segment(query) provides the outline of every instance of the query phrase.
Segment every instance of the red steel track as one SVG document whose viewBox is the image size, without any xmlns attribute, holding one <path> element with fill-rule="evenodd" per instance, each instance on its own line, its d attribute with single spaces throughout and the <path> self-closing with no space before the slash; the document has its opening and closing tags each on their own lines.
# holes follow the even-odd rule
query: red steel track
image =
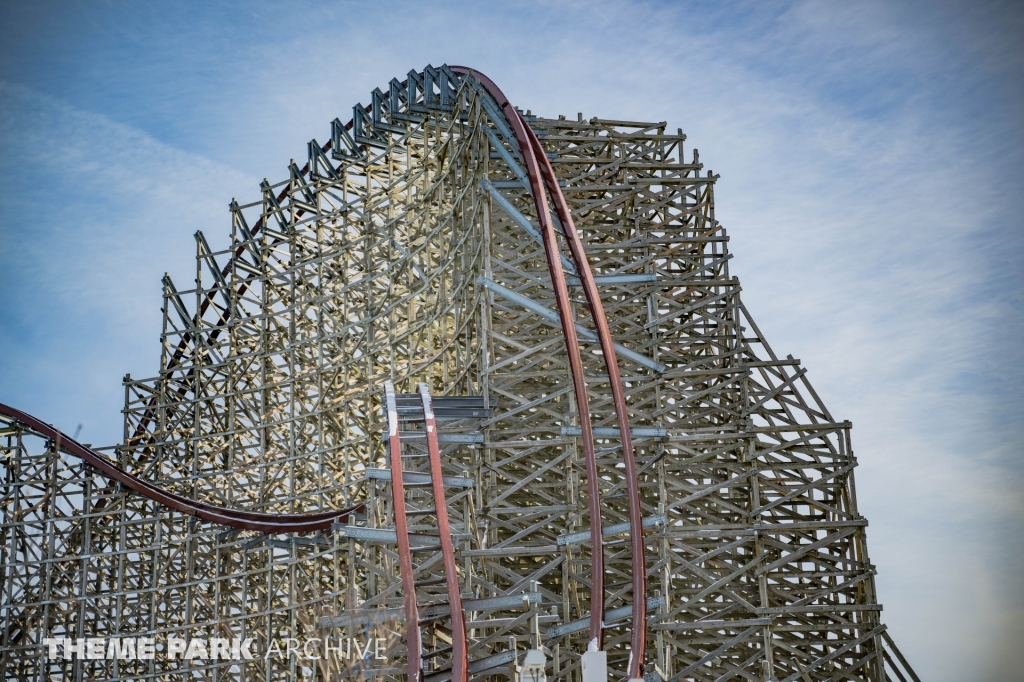
<svg viewBox="0 0 1024 682">
<path fill-rule="evenodd" d="M 61 451 L 81 459 L 105 475 L 142 495 L 167 507 L 204 520 L 232 527 L 269 533 L 295 533 L 319 531 L 329 529 L 334 522 L 346 519 L 353 513 L 363 508 L 362 504 L 343 509 L 312 514 L 285 514 L 252 512 L 222 507 L 188 499 L 147 482 L 123 470 L 94 451 L 82 445 L 55 428 L 28 414 L 0 403 L 0 414 L 15 420 L 36 434 L 52 440 Z"/>
<path fill-rule="evenodd" d="M 427 384 L 420 383 L 419 390 L 423 411 L 424 433 L 426 437 L 432 493 L 451 621 L 452 645 L 452 682 L 465 682 L 469 679 L 468 642 L 457 567 L 448 514 L 438 434 L 432 399 Z M 385 404 L 387 416 L 389 460 L 391 467 L 392 496 L 406 624 L 408 682 L 419 682 L 422 678 L 422 646 L 412 550 L 410 543 L 396 393 L 392 381 L 385 381 Z"/>
<path fill-rule="evenodd" d="M 452 682 L 466 682 L 468 678 L 468 645 L 460 587 L 458 578 L 456 561 L 449 522 L 436 422 L 433 412 L 432 401 L 427 385 L 421 383 L 419 387 L 424 413 L 424 425 L 428 448 L 433 493 L 436 513 L 437 525 L 442 552 L 451 622 L 452 640 Z M 401 478 L 401 471 L 396 472 L 392 470 L 392 479 Z"/>
<path fill-rule="evenodd" d="M 408 532 L 408 524 L 405 502 L 405 493 L 397 405 L 394 387 L 390 381 L 385 381 L 385 396 L 387 415 L 389 457 L 392 475 L 392 486 L 393 506 L 406 620 L 408 682 L 418 682 L 421 678 L 421 636 L 419 630 L 419 618 L 414 579 L 414 568 Z"/>
<path fill-rule="evenodd" d="M 581 352 L 566 282 L 561 262 L 561 256 L 547 203 L 542 172 L 531 137 L 533 132 L 497 86 L 485 76 L 466 67 L 452 66 L 454 73 L 472 74 L 488 91 L 502 109 L 518 141 L 528 176 L 544 243 L 545 251 L 555 293 L 560 322 L 565 340 L 581 429 L 581 437 L 586 466 L 592 554 L 591 585 L 591 612 L 589 626 L 589 640 L 600 648 L 603 640 L 604 588 L 603 537 L 601 522 L 601 506 L 599 480 L 589 404 Z"/>
<path fill-rule="evenodd" d="M 632 609 L 633 625 L 628 673 L 629 680 L 642 677 L 646 643 L 646 565 L 639 483 L 627 406 L 613 341 L 604 308 L 581 241 L 549 160 L 541 147 L 538 138 L 530 132 L 537 157 L 542 160 L 547 185 L 555 204 L 557 214 L 570 249 L 598 335 L 613 397 L 621 439 L 627 488 L 632 557 L 633 604 Z"/>
<path fill-rule="evenodd" d="M 494 82 L 484 75 L 468 67 L 452 66 L 453 72 L 474 76 L 498 103 L 513 129 L 526 165 L 553 281 L 579 406 L 584 452 L 587 457 L 588 486 L 591 522 L 591 543 L 594 560 L 592 572 L 590 641 L 601 648 L 604 604 L 602 538 L 600 522 L 600 499 L 597 487 L 597 473 L 589 411 L 574 323 L 569 308 L 567 290 L 544 191 L 550 194 L 584 291 L 600 342 L 612 392 L 622 444 L 627 488 L 632 555 L 633 593 L 631 646 L 627 677 L 631 679 L 642 677 L 646 644 L 646 568 L 638 477 L 625 397 L 613 342 L 602 302 L 581 241 L 552 167 L 536 135 Z M 581 398 L 579 385 L 583 385 Z"/>
</svg>

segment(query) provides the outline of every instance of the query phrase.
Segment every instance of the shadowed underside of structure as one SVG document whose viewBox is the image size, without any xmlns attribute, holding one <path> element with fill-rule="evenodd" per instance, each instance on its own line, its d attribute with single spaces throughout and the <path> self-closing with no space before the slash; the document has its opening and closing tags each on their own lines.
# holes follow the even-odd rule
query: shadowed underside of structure
<svg viewBox="0 0 1024 682">
<path fill-rule="evenodd" d="M 725 231 L 714 217 L 714 177 L 663 123 L 538 118 L 515 109 L 488 78 L 459 67 L 425 68 L 374 92 L 347 124 L 335 119 L 327 143 L 309 142 L 306 163 L 244 205 L 231 200 L 231 245 L 218 251 L 198 232 L 195 288 L 179 288 L 165 276 L 160 373 L 150 380 L 125 379 L 125 440 L 108 454 L 97 453 L 19 411 L 1 406 L 3 611 L 0 615 L 0 678 L 29 680 L 180 679 L 253 680 L 381 678 L 441 682 L 513 677 L 526 649 L 546 648 L 548 679 L 581 680 L 581 656 L 589 647 L 606 650 L 610 680 L 917 680 L 881 622 L 862 516 L 857 511 L 849 422 L 834 419 L 812 388 L 798 359 L 775 355 L 742 302 Z M 159 654 L 152 660 L 47 659 L 43 638 L 124 638 L 154 636 Z M 169 660 L 159 649 L 168 637 L 253 639 L 255 660 Z M 372 639 L 386 643 L 384 658 L 270 656 L 285 639 Z"/>
</svg>

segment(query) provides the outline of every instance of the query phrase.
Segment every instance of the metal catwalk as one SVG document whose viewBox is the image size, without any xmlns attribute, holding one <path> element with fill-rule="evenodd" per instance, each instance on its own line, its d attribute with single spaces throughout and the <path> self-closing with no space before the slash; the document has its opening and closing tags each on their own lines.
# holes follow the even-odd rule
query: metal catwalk
<svg viewBox="0 0 1024 682">
<path fill-rule="evenodd" d="M 580 681 L 584 651 L 606 652 L 609 679 L 740 681 L 918 680 L 881 624 L 863 518 L 857 510 L 849 423 L 834 418 L 811 387 L 799 360 L 773 352 L 743 304 L 725 231 L 714 217 L 714 176 L 664 123 L 539 118 L 512 107 L 493 81 L 465 67 L 427 67 L 354 106 L 351 122 L 333 121 L 328 142 L 309 141 L 305 166 L 290 162 L 286 180 L 262 184 L 257 201 L 231 204 L 231 246 L 218 251 L 198 232 L 195 288 L 181 289 L 165 277 L 160 372 L 154 379 L 125 378 L 124 441 L 97 453 L 18 410 L 0 405 L 2 490 L 0 678 L 24 680 L 332 680 L 368 678 L 436 682 L 518 678 L 524 664 L 552 679 Z M 153 637 L 158 654 L 151 658 L 49 657 L 43 639 Z M 268 655 L 281 640 L 335 637 L 337 641 L 374 637 L 385 643 L 383 657 Z M 231 661 L 210 656 L 171 660 L 161 648 L 169 637 L 252 639 L 260 655 Z"/>
</svg>

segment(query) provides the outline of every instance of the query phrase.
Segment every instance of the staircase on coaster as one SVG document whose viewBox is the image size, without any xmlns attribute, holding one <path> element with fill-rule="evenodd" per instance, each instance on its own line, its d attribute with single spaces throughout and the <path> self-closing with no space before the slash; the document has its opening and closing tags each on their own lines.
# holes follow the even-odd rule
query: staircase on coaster
<svg viewBox="0 0 1024 682">
<path fill-rule="evenodd" d="M 881 621 L 864 520 L 857 507 L 850 423 L 834 418 L 812 387 L 799 360 L 775 353 L 753 320 L 730 266 L 729 236 L 715 215 L 715 181 L 683 134 L 656 122 L 541 118 L 516 110 L 486 76 L 458 67 L 426 67 L 375 91 L 348 123 L 332 122 L 329 143 L 310 140 L 306 165 L 290 162 L 285 181 L 262 184 L 254 202 L 230 204 L 231 242 L 219 250 L 197 232 L 194 289 L 164 278 L 160 373 L 148 379 L 125 378 L 125 440 L 115 448 L 93 451 L 16 409 L 0 408 L 4 474 L 0 544 L 4 597 L 0 620 L 0 679 L 412 680 L 429 682 L 498 679 L 530 674 L 581 682 L 584 651 L 596 647 L 606 654 L 610 680 L 820 682 L 829 680 L 919 681 Z M 261 652 L 289 638 L 386 639 L 385 661 L 262 657 L 255 661 L 46 659 L 40 637 L 216 636 L 254 638 Z"/>
</svg>

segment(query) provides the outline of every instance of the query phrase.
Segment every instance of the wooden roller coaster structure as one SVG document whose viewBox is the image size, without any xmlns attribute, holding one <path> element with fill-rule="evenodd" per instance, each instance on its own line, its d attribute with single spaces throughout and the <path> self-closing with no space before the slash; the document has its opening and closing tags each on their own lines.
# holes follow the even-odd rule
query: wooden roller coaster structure
<svg viewBox="0 0 1024 682">
<path fill-rule="evenodd" d="M 798 359 L 774 354 L 741 301 L 739 281 L 729 273 L 728 236 L 714 216 L 714 176 L 664 123 L 539 118 L 515 108 L 492 81 L 467 67 L 427 66 L 354 107 L 351 122 L 333 121 L 329 143 L 309 142 L 308 161 L 246 205 L 231 200 L 231 245 L 218 252 L 197 232 L 196 288 L 181 291 L 165 275 L 161 367 L 155 379 L 125 379 L 124 441 L 104 454 L 11 407 L 0 405 L 2 488 L 0 678 L 21 680 L 216 680 L 379 679 L 424 682 L 517 679 L 525 650 L 544 651 L 547 678 L 580 681 L 584 652 L 605 652 L 610 680 L 918 680 L 883 626 L 854 485 L 850 423 L 834 419 L 812 388 Z M 149 659 L 48 656 L 44 639 L 153 637 L 161 654 Z M 171 637 L 252 639 L 260 654 L 250 659 L 171 658 L 160 643 Z M 384 656 L 273 654 L 280 641 L 382 639 Z"/>
</svg>

